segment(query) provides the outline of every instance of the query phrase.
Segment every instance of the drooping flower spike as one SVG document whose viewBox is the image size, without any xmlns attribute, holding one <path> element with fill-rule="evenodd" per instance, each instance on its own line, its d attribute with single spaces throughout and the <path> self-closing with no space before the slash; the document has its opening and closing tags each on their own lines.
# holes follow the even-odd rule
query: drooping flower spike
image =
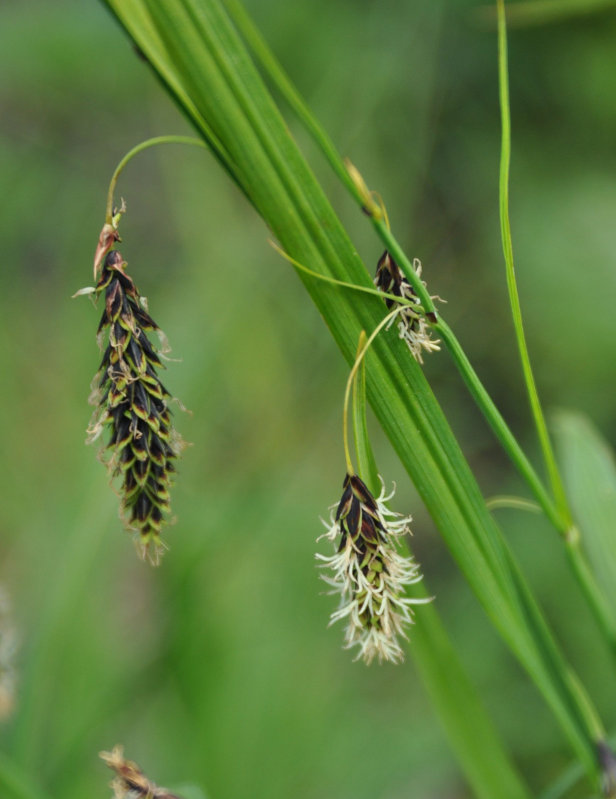
<svg viewBox="0 0 616 799">
<path fill-rule="evenodd" d="M 390 510 L 387 504 L 393 497 L 393 491 L 387 496 L 381 479 L 381 491 L 377 499 L 354 470 L 349 443 L 349 402 L 353 385 L 354 428 L 356 452 L 367 473 L 377 473 L 367 435 L 365 421 L 365 387 L 363 373 L 359 377 L 366 353 L 379 332 L 402 312 L 403 306 L 391 311 L 376 327 L 368 338 L 361 331 L 357 355 L 347 381 L 343 409 L 343 444 L 347 469 L 341 498 L 337 506 L 332 507 L 326 534 L 320 536 L 336 544 L 336 552 L 331 556 L 317 555 L 322 567 L 330 568 L 332 574 L 321 576 L 340 596 L 339 607 L 332 613 L 330 624 L 346 619 L 345 647 L 359 646 L 356 660 L 361 658 L 369 665 L 376 657 L 380 661 L 400 662 L 404 657 L 399 637 L 406 638 L 405 627 L 413 622 L 411 606 L 431 601 L 431 599 L 406 597 L 405 586 L 418 582 L 421 578 L 418 567 L 411 557 L 400 555 L 395 540 L 410 533 L 411 516 L 405 517 Z"/>
<path fill-rule="evenodd" d="M 97 286 L 82 289 L 73 296 L 87 294 L 105 297 L 105 306 L 98 330 L 99 344 L 103 342 L 104 333 L 108 328 L 108 340 L 98 372 L 93 381 L 90 401 L 96 408 L 88 430 L 89 441 L 97 440 L 105 428 L 109 428 L 109 439 L 102 453 L 112 476 L 121 476 L 121 513 L 128 529 L 134 531 L 139 554 L 157 565 L 164 548 L 160 531 L 169 512 L 169 489 L 175 469 L 174 462 L 183 446 L 183 442 L 172 426 L 169 404 L 170 395 L 156 373 L 162 366 L 160 355 L 167 349 L 165 336 L 149 314 L 145 298 L 141 297 L 133 280 L 126 272 L 126 264 L 120 252 L 113 249 L 121 239 L 117 228 L 126 209 L 123 199 L 119 208 L 114 208 L 114 193 L 120 174 L 133 157 L 145 150 L 163 144 L 185 144 L 207 149 L 207 145 L 199 139 L 171 135 L 151 138 L 135 146 L 121 159 L 113 173 L 108 189 L 105 222 L 98 239 L 94 257 L 94 277 Z M 147 332 L 156 332 L 161 342 L 161 349 L 157 351 L 148 338 Z"/>
<path fill-rule="evenodd" d="M 431 352 L 440 350 L 439 341 L 431 338 L 430 327 L 422 314 L 414 312 L 412 307 L 407 305 L 397 318 L 397 323 L 400 337 L 406 342 L 412 355 L 419 363 L 423 364 L 422 351 Z M 398 265 L 388 251 L 386 250 L 378 261 L 374 282 L 376 287 L 387 294 L 394 295 L 419 306 L 420 300 Z M 422 265 L 418 258 L 413 260 L 413 267 L 418 277 L 421 277 Z M 385 303 L 390 310 L 397 306 L 395 300 L 385 297 Z"/>
<path fill-rule="evenodd" d="M 356 659 L 362 659 L 369 665 L 373 660 L 399 662 L 404 659 L 399 637 L 406 638 L 405 627 L 413 622 L 412 605 L 424 603 L 431 600 L 406 597 L 404 586 L 418 582 L 421 578 L 418 566 L 411 557 L 404 557 L 397 550 L 395 540 L 410 533 L 409 525 L 412 517 L 404 517 L 389 510 L 386 503 L 394 494 L 386 496 L 384 486 L 378 498 L 374 497 L 361 479 L 356 474 L 347 474 L 344 481 L 342 499 L 332 510 L 327 532 L 321 536 L 336 544 L 336 552 L 333 556 L 316 555 L 322 566 L 328 568 L 333 574 L 321 576 L 340 596 L 339 608 L 331 615 L 330 625 L 339 620 L 346 620 L 345 647 L 359 646 Z"/>
<path fill-rule="evenodd" d="M 128 529 L 137 532 L 138 552 L 156 565 L 164 548 L 160 534 L 169 508 L 169 488 L 175 468 L 173 463 L 182 448 L 182 441 L 173 428 L 168 402 L 170 395 L 158 377 L 157 370 L 162 367 L 160 355 L 148 339 L 147 330 L 161 334 L 158 326 L 149 314 L 133 280 L 125 271 L 126 263 L 118 250 L 113 250 L 104 257 L 98 282 L 94 290 L 96 296 L 104 295 L 105 304 L 98 330 L 99 341 L 108 328 L 108 340 L 98 372 L 94 379 L 90 401 L 96 408 L 88 430 L 89 442 L 98 439 L 105 429 L 109 429 L 109 438 L 103 453 L 112 476 L 121 476 L 121 511 Z"/>
</svg>

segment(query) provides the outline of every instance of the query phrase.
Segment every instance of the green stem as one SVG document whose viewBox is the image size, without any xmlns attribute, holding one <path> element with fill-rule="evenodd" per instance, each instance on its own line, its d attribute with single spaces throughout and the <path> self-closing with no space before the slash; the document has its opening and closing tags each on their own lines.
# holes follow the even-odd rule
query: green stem
<svg viewBox="0 0 616 799">
<path fill-rule="evenodd" d="M 551 486 L 560 515 L 568 520 L 568 528 L 571 524 L 571 515 L 542 410 L 530 361 L 523 325 L 520 301 L 515 274 L 509 212 L 509 181 L 511 150 L 511 131 L 507 55 L 506 22 L 504 0 L 497 0 L 498 28 L 498 53 L 499 91 L 502 131 L 499 197 L 502 243 L 506 267 L 507 282 L 516 338 L 520 355 L 523 373 L 529 397 L 530 404 Z"/>
<path fill-rule="evenodd" d="M 578 530 L 571 524 L 569 511 L 565 512 L 554 503 L 533 467 L 475 372 L 465 353 L 446 322 L 442 318 L 433 326 L 447 346 L 470 392 L 507 454 L 529 486 L 539 504 L 560 535 L 564 543 L 566 554 L 579 586 L 610 648 L 616 654 L 616 621 L 604 593 L 600 588 L 581 548 Z"/>
<path fill-rule="evenodd" d="M 170 135 L 151 138 L 140 143 L 133 148 L 121 159 L 116 168 L 111 179 L 108 191 L 106 210 L 106 224 L 112 225 L 114 213 L 113 208 L 113 200 L 116 184 L 123 170 L 130 160 L 139 153 L 146 149 L 162 144 L 185 144 L 193 146 L 198 146 L 209 151 L 208 146 L 200 139 L 192 137 L 177 135 Z"/>
<path fill-rule="evenodd" d="M 358 464 L 358 473 L 360 477 L 376 497 L 379 490 L 379 478 L 377 466 L 371 446 L 368 433 L 366 407 L 366 377 L 365 362 L 362 363 L 353 385 L 353 391 L 352 408 L 355 451 Z M 359 338 L 358 353 L 364 347 L 366 340 L 366 332 L 362 331 Z"/>
<path fill-rule="evenodd" d="M 525 480 L 549 519 L 563 536 L 568 527 L 568 522 L 562 518 L 536 472 L 485 388 L 481 382 L 457 339 L 442 317 L 434 327 L 446 345 L 468 389 L 500 442 L 521 475 Z"/>
<path fill-rule="evenodd" d="M 367 340 L 365 338 L 365 332 L 361 330 L 357 355 L 348 377 L 345 391 L 343 409 L 343 437 L 345 456 L 348 474 L 352 475 L 355 473 L 351 458 L 348 437 L 348 413 L 349 401 L 354 380 L 366 354 L 372 343 L 381 330 L 400 313 L 404 306 L 399 306 L 385 316 L 373 331 Z M 364 340 L 365 344 L 361 345 Z"/>
<path fill-rule="evenodd" d="M 375 287 L 363 286 L 348 282 L 339 280 L 315 271 L 305 266 L 293 258 L 274 242 L 270 240 L 270 245 L 284 258 L 304 273 L 323 281 L 334 285 L 377 296 L 383 299 L 389 299 L 400 305 L 404 306 L 414 314 L 418 319 L 421 315 L 416 311 L 423 311 L 423 307 L 418 303 L 408 300 L 401 296 L 385 292 Z"/>
<path fill-rule="evenodd" d="M 581 548 L 581 540 L 579 531 L 573 524 L 568 530 L 564 538 L 566 555 L 568 560 L 586 600 L 593 612 L 596 620 L 608 644 L 611 648 L 612 653 L 616 655 L 616 624 L 613 611 L 604 594 L 601 590 Z"/>
</svg>

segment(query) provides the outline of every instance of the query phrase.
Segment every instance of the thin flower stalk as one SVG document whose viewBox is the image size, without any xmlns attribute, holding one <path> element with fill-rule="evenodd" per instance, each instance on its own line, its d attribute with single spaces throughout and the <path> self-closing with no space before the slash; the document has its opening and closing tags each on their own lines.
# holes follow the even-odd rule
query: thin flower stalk
<svg viewBox="0 0 616 799">
<path fill-rule="evenodd" d="M 395 540 L 410 533 L 410 516 L 404 517 L 389 510 L 386 503 L 393 496 L 393 492 L 386 497 L 384 487 L 376 499 L 357 475 L 347 473 L 344 480 L 342 499 L 332 510 L 327 530 L 321 537 L 337 544 L 335 554 L 331 556 L 316 554 L 322 565 L 333 573 L 322 577 L 340 596 L 339 608 L 332 613 L 330 624 L 346 619 L 345 648 L 359 646 L 356 659 L 363 659 L 368 665 L 375 659 L 397 663 L 404 659 L 400 638 L 406 638 L 405 627 L 413 623 L 412 605 L 424 603 L 431 600 L 411 598 L 405 595 L 405 586 L 418 582 L 421 578 L 418 565 L 409 557 L 402 556 L 396 549 Z"/>
<path fill-rule="evenodd" d="M 419 363 L 423 365 L 422 350 L 429 353 L 440 350 L 439 340 L 432 339 L 430 326 L 419 311 L 420 299 L 398 265 L 386 249 L 378 262 L 374 282 L 377 288 L 389 295 L 395 295 L 410 303 L 401 311 L 397 322 L 400 338 L 404 340 L 413 356 Z M 413 268 L 418 278 L 421 278 L 422 266 L 418 258 L 413 260 Z M 388 309 L 396 307 L 396 301 L 388 297 L 384 297 Z"/>
<path fill-rule="evenodd" d="M 158 377 L 157 370 L 162 367 L 161 356 L 148 339 L 147 332 L 157 332 L 165 346 L 161 331 L 148 312 L 145 303 L 132 279 L 125 270 L 126 263 L 119 251 L 113 250 L 105 256 L 97 285 L 93 290 L 96 296 L 104 295 L 104 308 L 98 330 L 99 342 L 108 329 L 108 339 L 99 369 L 94 379 L 90 401 L 96 408 L 88 430 L 89 441 L 96 441 L 105 430 L 109 429 L 109 438 L 103 453 L 112 477 L 121 476 L 121 512 L 128 529 L 136 532 L 138 551 L 142 557 L 148 556 L 152 563 L 157 564 L 164 547 L 161 538 L 161 530 L 170 508 L 169 488 L 175 469 L 174 462 L 182 448 L 182 441 L 173 428 L 169 406 L 170 394 Z"/>
<path fill-rule="evenodd" d="M 158 786 L 150 780 L 146 776 L 136 763 L 125 759 L 122 746 L 116 745 L 111 752 L 100 752 L 99 756 L 107 766 L 115 772 L 115 777 L 110 785 L 114 792 L 114 799 L 181 799 L 177 795 L 173 794 L 166 789 Z"/>
</svg>

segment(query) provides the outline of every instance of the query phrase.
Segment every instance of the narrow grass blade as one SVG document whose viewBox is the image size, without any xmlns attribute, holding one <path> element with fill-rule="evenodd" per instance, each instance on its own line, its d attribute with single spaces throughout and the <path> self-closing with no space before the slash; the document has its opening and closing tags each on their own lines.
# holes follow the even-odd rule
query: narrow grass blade
<svg viewBox="0 0 616 799">
<path fill-rule="evenodd" d="M 229 155 L 244 192 L 292 258 L 323 275 L 365 286 L 371 285 L 370 276 L 293 140 L 280 114 L 218 0 L 132 0 L 129 4 L 115 0 L 106 0 L 143 52 L 149 56 L 149 31 L 140 24 L 142 13 L 147 13 L 164 49 L 156 53 L 169 80 L 176 88 L 176 101 L 186 94 L 198 117 L 207 121 L 207 134 L 213 134 Z M 560 653 L 512 557 L 503 536 L 485 506 L 485 502 L 445 418 L 421 370 L 393 329 L 377 337 L 366 363 L 367 395 L 372 407 L 469 582 L 490 618 L 533 678 L 557 718 L 591 779 L 599 780 L 595 743 L 605 736 L 595 710 Z M 384 305 L 378 298 L 326 284 L 302 272 L 300 276 L 348 363 L 352 364 L 360 331 L 373 331 L 384 317 Z"/>
<path fill-rule="evenodd" d="M 421 607 L 421 612 L 416 614 L 415 623 L 410 633 L 411 641 L 409 646 L 452 748 L 464 773 L 476 796 L 480 799 L 517 799 L 531 795 L 509 758 L 475 688 L 472 684 L 445 629 L 434 604 Z M 412 596 L 428 596 L 426 586 L 413 586 Z"/>
<path fill-rule="evenodd" d="M 550 482 L 558 508 L 563 515 L 568 516 L 567 501 L 550 440 L 532 369 L 523 325 L 520 300 L 515 273 L 509 210 L 509 179 L 511 155 L 511 129 L 506 24 L 504 0 L 497 0 L 498 26 L 498 68 L 502 131 L 499 192 L 500 213 L 502 244 L 506 268 L 507 285 L 516 337 L 529 400 Z"/>
</svg>

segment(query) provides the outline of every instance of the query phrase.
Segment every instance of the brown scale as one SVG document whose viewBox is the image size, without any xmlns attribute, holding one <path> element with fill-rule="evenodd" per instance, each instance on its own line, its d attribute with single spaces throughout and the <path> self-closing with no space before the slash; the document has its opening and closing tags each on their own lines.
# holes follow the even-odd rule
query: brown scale
<svg viewBox="0 0 616 799">
<path fill-rule="evenodd" d="M 338 551 L 342 551 L 346 547 L 348 536 L 352 540 L 353 546 L 359 557 L 361 570 L 368 582 L 373 583 L 382 572 L 387 572 L 387 568 L 382 559 L 379 544 L 386 540 L 385 529 L 378 515 L 377 503 L 370 491 L 358 476 L 347 474 L 343 485 L 343 494 L 336 512 L 336 517 L 342 533 Z M 382 624 L 380 617 L 372 617 L 367 609 L 361 616 L 362 622 L 378 627 Z M 360 605 L 364 597 L 363 594 L 356 597 Z"/>
<path fill-rule="evenodd" d="M 417 297 L 412 287 L 406 279 L 399 266 L 386 249 L 378 262 L 374 281 L 377 288 L 386 293 L 395 295 L 408 300 Z M 412 330 L 417 330 L 419 325 L 419 319 L 407 316 L 407 323 Z M 396 302 L 389 298 L 385 298 L 384 300 L 388 309 L 392 310 Z M 418 297 L 416 302 L 420 303 Z"/>
</svg>

